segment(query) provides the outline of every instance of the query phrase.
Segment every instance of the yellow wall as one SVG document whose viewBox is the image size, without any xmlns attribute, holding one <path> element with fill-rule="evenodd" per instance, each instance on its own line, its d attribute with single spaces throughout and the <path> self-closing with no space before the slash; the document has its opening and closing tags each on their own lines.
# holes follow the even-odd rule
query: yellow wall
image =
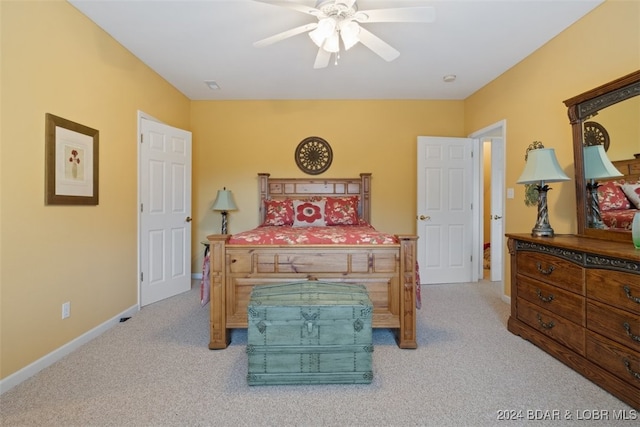
<svg viewBox="0 0 640 427">
<path fill-rule="evenodd" d="M 1 310 L 1 331 L 0 362 L 2 379 L 137 304 L 137 173 L 136 116 L 138 108 L 174 126 L 188 128 L 190 101 L 152 71 L 68 3 L 61 1 L 1 1 L 0 5 L 1 17 L 1 156 L 0 167 L 0 241 L 2 268 L 0 272 Z M 99 206 L 44 206 L 44 135 L 45 113 L 51 113 L 99 130 L 99 175 L 100 183 Z M 71 300 L 71 317 L 61 321 L 61 303 Z"/>
<path fill-rule="evenodd" d="M 229 213 L 229 233 L 238 232 L 258 225 L 258 195 L 257 172 L 267 172 L 277 177 L 302 177 L 306 175 L 296 167 L 294 152 L 299 142 L 307 136 L 319 136 L 328 141 L 334 154 L 332 165 L 321 177 L 351 177 L 363 172 L 372 172 L 372 221 L 379 230 L 400 233 L 415 233 L 416 155 L 417 135 L 463 136 L 463 101 L 338 101 L 255 101 L 219 102 L 201 101 L 192 103 L 192 128 L 194 135 L 194 209 L 197 230 L 193 240 L 202 241 L 207 234 L 220 233 L 220 214 L 209 210 L 217 190 L 225 186 L 232 190 L 239 210 Z"/>
<path fill-rule="evenodd" d="M 535 207 L 526 207 L 524 203 L 524 186 L 515 184 L 525 164 L 524 157 L 526 149 L 533 141 L 540 140 L 547 148 L 554 148 L 560 165 L 571 178 L 574 174 L 571 129 L 563 101 L 614 79 L 640 69 L 640 2 L 609 0 L 590 13 L 498 78 L 465 100 L 465 131 L 470 133 L 503 119 L 507 120 L 505 186 L 515 188 L 515 198 L 505 200 L 505 229 L 507 233 L 528 233 L 534 225 L 537 213 Z M 575 182 L 571 181 L 549 184 L 553 189 L 549 194 L 550 222 L 556 233 L 575 233 L 577 229 L 575 201 Z M 509 264 L 506 256 L 505 291 L 509 295 Z"/>
<path fill-rule="evenodd" d="M 190 102 L 65 1 L 23 2 L 0 1 L 1 80 L 0 173 L 0 378 L 4 378 L 137 303 L 136 252 L 136 110 L 144 111 L 171 125 L 193 131 L 193 269 L 197 273 L 201 260 L 199 240 L 219 230 L 221 216 L 208 210 L 218 188 L 225 186 L 233 190 L 240 210 L 229 215 L 231 233 L 257 224 L 256 172 L 269 172 L 276 176 L 301 176 L 292 155 L 298 142 L 311 134 L 327 139 L 334 150 L 334 164 L 324 176 L 334 177 L 373 172 L 373 221 L 380 230 L 412 233 L 415 229 L 415 152 L 417 135 L 463 136 L 506 118 L 507 122 L 507 185 L 516 188 L 516 199 L 507 201 L 505 215 L 507 232 L 529 232 L 535 220 L 535 210 L 524 207 L 524 190 L 514 183 L 524 164 L 524 150 L 534 139 L 556 149 L 561 164 L 569 174 L 573 174 L 569 126 L 562 100 L 639 68 L 639 2 L 608 1 L 551 42 L 465 101 L 262 101 Z M 44 206 L 44 114 L 49 112 L 100 130 L 100 205 L 96 207 Z M 576 231 L 572 182 L 553 185 L 550 201 L 552 224 L 558 233 Z M 72 317 L 60 320 L 60 305 L 71 300 Z"/>
</svg>

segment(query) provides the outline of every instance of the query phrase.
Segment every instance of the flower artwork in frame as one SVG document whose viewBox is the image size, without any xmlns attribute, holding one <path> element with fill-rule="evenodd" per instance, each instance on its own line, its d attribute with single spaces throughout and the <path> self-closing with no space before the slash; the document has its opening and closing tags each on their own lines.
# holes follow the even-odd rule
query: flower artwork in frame
<svg viewBox="0 0 640 427">
<path fill-rule="evenodd" d="M 45 204 L 50 205 L 98 205 L 98 155 L 99 131 L 60 117 L 47 113 L 45 119 Z"/>
</svg>

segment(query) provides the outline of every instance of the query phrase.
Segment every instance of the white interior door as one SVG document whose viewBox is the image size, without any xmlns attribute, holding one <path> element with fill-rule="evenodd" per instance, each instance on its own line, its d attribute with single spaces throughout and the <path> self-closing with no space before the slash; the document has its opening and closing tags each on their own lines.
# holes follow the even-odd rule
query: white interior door
<svg viewBox="0 0 640 427">
<path fill-rule="evenodd" d="M 472 255 L 473 251 L 472 238 L 472 211 L 473 189 L 472 185 L 473 167 L 472 156 L 473 138 L 418 137 L 418 167 L 417 188 L 418 210 L 417 214 L 418 246 L 418 259 L 422 284 L 470 282 L 472 278 Z"/>
<path fill-rule="evenodd" d="M 144 306 L 188 290 L 191 286 L 191 170 L 192 166 L 191 153 L 191 132 L 171 127 L 142 117 L 140 123 L 141 134 L 140 149 L 140 187 L 139 191 L 140 207 L 140 305 Z"/>
<path fill-rule="evenodd" d="M 504 142 L 502 138 L 491 138 L 491 145 L 491 215 L 490 228 L 491 236 L 490 257 L 491 261 L 490 278 L 491 281 L 502 281 L 503 259 L 504 233 L 504 176 L 505 163 Z"/>
</svg>

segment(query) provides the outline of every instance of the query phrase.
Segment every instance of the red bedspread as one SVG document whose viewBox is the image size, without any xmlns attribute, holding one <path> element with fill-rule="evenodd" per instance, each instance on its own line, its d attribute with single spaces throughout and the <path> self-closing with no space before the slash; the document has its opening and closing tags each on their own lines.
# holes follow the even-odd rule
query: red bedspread
<svg viewBox="0 0 640 427">
<path fill-rule="evenodd" d="M 313 227 L 271 226 L 263 226 L 247 231 L 232 235 L 228 244 L 269 244 L 278 245 L 311 244 L 346 244 L 350 245 L 365 244 L 397 244 L 398 240 L 394 235 L 380 232 L 370 225 L 366 224 L 356 225 Z"/>
<path fill-rule="evenodd" d="M 270 226 L 261 226 L 251 230 L 232 235 L 227 244 L 249 245 L 260 244 L 283 245 L 306 244 L 345 244 L 349 245 L 368 244 L 379 245 L 400 243 L 395 235 L 377 231 L 374 227 L 361 220 L 359 225 L 312 227 Z M 416 307 L 421 309 L 420 277 L 418 265 L 416 262 Z M 203 306 L 210 300 L 207 291 L 201 301 Z M 205 257 L 203 269 L 208 274 L 208 257 Z M 204 288 L 208 282 L 208 276 L 205 282 L 203 273 L 202 287 Z"/>
</svg>

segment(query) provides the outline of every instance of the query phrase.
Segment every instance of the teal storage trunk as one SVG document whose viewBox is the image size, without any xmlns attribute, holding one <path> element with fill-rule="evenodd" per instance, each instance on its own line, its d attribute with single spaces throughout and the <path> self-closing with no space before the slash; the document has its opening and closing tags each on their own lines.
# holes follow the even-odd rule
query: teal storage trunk
<svg viewBox="0 0 640 427">
<path fill-rule="evenodd" d="M 372 304 L 364 286 L 314 281 L 272 285 L 255 286 L 251 294 L 248 309 L 248 371 L 247 380 L 250 385 L 303 384 L 358 383 L 371 383 L 373 378 L 372 363 Z"/>
</svg>

